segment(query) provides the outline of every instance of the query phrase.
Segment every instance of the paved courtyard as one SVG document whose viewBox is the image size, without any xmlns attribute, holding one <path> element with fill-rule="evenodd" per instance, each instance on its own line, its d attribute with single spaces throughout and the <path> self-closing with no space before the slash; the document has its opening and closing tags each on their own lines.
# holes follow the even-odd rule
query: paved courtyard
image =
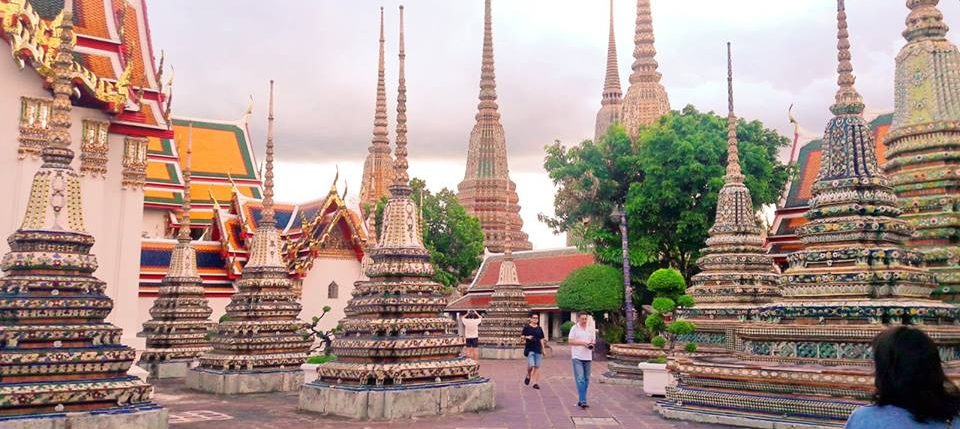
<svg viewBox="0 0 960 429">
<path fill-rule="evenodd" d="M 204 429 L 219 428 L 242 429 L 265 429 L 272 428 L 295 429 L 317 428 L 372 429 L 400 428 L 407 429 L 539 429 L 546 428 L 649 429 L 687 428 L 694 429 L 717 428 L 721 426 L 686 423 L 661 419 L 653 410 L 654 400 L 643 395 L 638 388 L 600 384 L 595 380 L 605 369 L 605 362 L 595 362 L 590 392 L 591 408 L 585 411 L 576 407 L 576 392 L 571 373 L 568 348 L 554 345 L 554 356 L 544 360 L 543 377 L 540 391 L 522 385 L 525 364 L 521 361 L 481 361 L 481 374 L 496 382 L 497 408 L 493 411 L 440 418 L 428 418 L 391 422 L 355 421 L 321 416 L 297 411 L 298 393 L 236 396 L 232 397 L 203 394 L 187 390 L 181 381 L 164 381 L 157 384 L 156 401 L 170 409 L 172 429 Z"/>
</svg>

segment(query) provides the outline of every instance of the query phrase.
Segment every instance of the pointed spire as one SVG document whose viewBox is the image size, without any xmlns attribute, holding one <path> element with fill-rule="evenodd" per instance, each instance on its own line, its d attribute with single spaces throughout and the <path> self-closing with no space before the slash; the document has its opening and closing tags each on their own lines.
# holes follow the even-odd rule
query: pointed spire
<svg viewBox="0 0 960 429">
<path fill-rule="evenodd" d="M 911 11 L 906 20 L 907 29 L 901 34 L 909 42 L 928 39 L 944 39 L 950 28 L 943 21 L 943 16 L 941 12 L 937 7 L 939 0 L 907 0 L 907 6 Z"/>
<path fill-rule="evenodd" d="M 273 199 L 274 192 L 273 189 L 274 184 L 273 180 L 274 176 L 273 172 L 274 150 L 273 134 L 274 128 L 274 81 L 271 79 L 269 89 L 268 132 L 266 146 L 265 173 L 264 180 L 263 217 L 259 224 L 262 225 L 275 225 L 276 221 L 274 216 Z"/>
<path fill-rule="evenodd" d="M 378 144 L 389 145 L 387 109 L 386 102 L 385 77 L 385 46 L 384 23 L 384 8 L 380 7 L 380 27 L 379 50 L 378 73 L 377 92 L 373 139 L 370 151 L 373 152 Z"/>
<path fill-rule="evenodd" d="M 397 111 L 396 142 L 394 166 L 395 171 L 394 184 L 390 189 L 394 196 L 408 196 L 411 191 L 409 184 L 407 153 L 407 135 L 405 64 L 404 25 L 404 9 L 401 4 L 399 17 L 400 23 L 399 41 L 398 92 Z"/>
<path fill-rule="evenodd" d="M 71 143 L 70 133 L 72 104 L 70 99 L 73 94 L 73 71 L 75 38 L 73 29 L 72 6 L 68 1 L 63 11 L 59 30 L 60 44 L 56 51 L 53 63 L 53 80 L 52 87 L 54 97 L 48 132 L 49 140 L 42 153 L 43 160 L 48 163 L 61 164 L 70 164 L 74 157 L 74 152 L 70 149 Z"/>
<path fill-rule="evenodd" d="M 835 115 L 850 114 L 861 114 L 865 107 L 861 96 L 857 91 L 854 85 L 856 80 L 853 73 L 852 56 L 850 52 L 850 46 L 847 17 L 845 10 L 845 0 L 837 0 L 837 24 L 838 32 L 837 36 L 838 60 L 838 88 L 835 98 L 835 103 L 830 109 Z"/>
<path fill-rule="evenodd" d="M 604 83 L 602 105 L 613 104 L 620 104 L 623 96 L 620 82 L 616 47 L 614 17 L 614 5 L 613 0 L 610 0 L 609 23 L 609 34 L 605 81 Z"/>
<path fill-rule="evenodd" d="M 732 62 L 731 43 L 727 42 L 728 96 L 728 141 L 727 150 L 728 154 L 726 170 L 726 181 L 743 182 L 743 177 L 740 166 L 737 133 L 737 118 L 734 112 L 733 85 Z"/>
<path fill-rule="evenodd" d="M 192 191 L 191 187 L 192 167 L 192 136 L 193 126 L 192 121 L 189 125 L 188 138 L 186 149 L 186 153 L 185 166 L 183 172 L 184 185 L 183 198 L 179 231 L 178 236 L 178 241 L 183 242 L 191 242 L 190 229 L 190 225 L 191 195 Z"/>
<path fill-rule="evenodd" d="M 632 65 L 633 72 L 630 77 L 630 84 L 641 82 L 660 81 L 661 75 L 657 70 L 658 64 L 655 58 L 656 53 L 652 14 L 650 0 L 637 0 L 637 11 L 635 31 L 635 47 L 633 56 L 635 60 Z"/>
<path fill-rule="evenodd" d="M 518 285 L 519 281 L 516 266 L 513 259 L 512 250 L 512 245 L 508 242 L 505 246 L 504 253 L 500 268 L 497 285 Z"/>
<path fill-rule="evenodd" d="M 496 88 L 492 28 L 492 19 L 491 0 L 485 0 L 484 36 L 483 43 L 481 76 L 480 87 L 481 89 L 479 97 L 480 101 L 478 105 L 479 111 L 477 115 L 478 121 L 482 116 L 487 116 L 499 119 Z"/>
</svg>

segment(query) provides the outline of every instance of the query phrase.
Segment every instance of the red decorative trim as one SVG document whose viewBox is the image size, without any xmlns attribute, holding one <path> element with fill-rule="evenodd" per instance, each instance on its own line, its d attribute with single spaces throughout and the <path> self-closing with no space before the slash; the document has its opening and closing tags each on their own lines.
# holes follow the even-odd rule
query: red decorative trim
<svg viewBox="0 0 960 429">
<path fill-rule="evenodd" d="M 83 47 L 102 51 L 106 51 L 112 54 L 118 54 L 119 42 L 108 40 L 87 38 L 82 35 L 78 35 L 76 45 L 79 47 Z"/>
<path fill-rule="evenodd" d="M 174 136 L 173 130 L 150 128 L 127 124 L 110 123 L 109 132 L 115 134 L 119 134 L 134 137 L 152 137 L 172 139 Z"/>
</svg>

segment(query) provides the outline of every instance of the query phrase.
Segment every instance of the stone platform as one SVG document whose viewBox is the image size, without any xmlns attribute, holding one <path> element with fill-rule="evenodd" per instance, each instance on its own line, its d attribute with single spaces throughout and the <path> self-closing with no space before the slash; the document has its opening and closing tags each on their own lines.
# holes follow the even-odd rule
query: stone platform
<svg viewBox="0 0 960 429">
<path fill-rule="evenodd" d="M 493 382 L 485 378 L 473 381 L 446 383 L 437 385 L 400 387 L 392 386 L 370 387 L 340 386 L 316 382 L 304 385 L 299 398 L 299 409 L 323 414 L 357 419 L 376 420 L 386 420 L 433 416 L 443 416 L 490 410 L 496 407 L 495 387 Z"/>
<path fill-rule="evenodd" d="M 481 346 L 479 349 L 480 357 L 481 359 L 504 360 L 514 360 L 525 359 L 523 352 L 523 348 L 488 347 Z"/>
<path fill-rule="evenodd" d="M 0 418 L 0 429 L 168 429 L 168 410 L 153 404 L 116 408 L 87 412 L 46 414 L 26 417 L 10 417 Z"/>
<path fill-rule="evenodd" d="M 843 429 L 843 424 L 825 421 L 821 422 L 812 422 L 808 420 L 801 420 L 783 416 L 775 417 L 760 415 L 747 417 L 742 414 L 729 414 L 712 410 L 693 410 L 687 407 L 677 408 L 663 401 L 655 405 L 655 409 L 663 418 L 681 420 L 692 422 L 710 424 L 716 424 L 759 429 Z"/>
<path fill-rule="evenodd" d="M 188 387 L 195 390 L 211 393 L 228 395 L 237 394 L 283 392 L 297 391 L 303 384 L 304 376 L 302 371 L 299 367 L 288 369 L 268 370 L 245 372 L 231 372 L 217 371 L 198 367 L 187 371 L 185 383 Z"/>
<path fill-rule="evenodd" d="M 154 362 L 138 362 L 137 366 L 147 371 L 151 379 L 158 379 L 185 378 L 194 360 L 170 360 L 172 361 Z"/>
</svg>

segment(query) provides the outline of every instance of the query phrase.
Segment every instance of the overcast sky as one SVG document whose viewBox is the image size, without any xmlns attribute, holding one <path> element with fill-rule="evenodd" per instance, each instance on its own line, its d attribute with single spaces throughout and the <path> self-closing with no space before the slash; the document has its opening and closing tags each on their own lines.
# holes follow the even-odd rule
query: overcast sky
<svg viewBox="0 0 960 429">
<path fill-rule="evenodd" d="M 167 60 L 176 70 L 175 116 L 217 119 L 239 119 L 253 95 L 256 104 L 251 124 L 255 147 L 261 152 L 265 128 L 267 80 L 277 80 L 278 199 L 306 201 L 324 195 L 338 165 L 353 197 L 359 192 L 362 163 L 371 137 L 375 96 L 379 6 L 386 7 L 388 99 L 392 134 L 395 107 L 397 18 L 399 1 L 357 0 L 160 0 L 147 2 L 155 50 L 165 49 Z M 792 136 L 786 109 L 793 102 L 806 138 L 818 137 L 828 118 L 835 88 L 835 0 L 652 0 L 659 65 L 674 110 L 691 103 L 702 110 L 725 111 L 725 41 L 733 42 L 737 113 Z M 517 183 L 526 230 L 537 248 L 557 247 L 564 242 L 536 220 L 537 213 L 552 213 L 552 186 L 542 167 L 543 146 L 558 139 L 569 145 L 592 136 L 604 76 L 608 15 L 608 0 L 493 0 L 494 36 L 499 103 L 506 131 L 512 179 Z M 482 40 L 483 0 L 405 0 L 410 168 L 411 176 L 424 177 L 432 189 L 454 188 L 463 176 L 467 145 L 476 110 Z M 901 35 L 907 13 L 904 0 L 847 0 L 856 81 L 871 114 L 892 110 L 894 57 L 904 42 Z M 619 62 L 625 92 L 632 60 L 635 1 L 614 0 Z M 948 1 L 941 4 L 947 23 L 960 31 L 960 2 Z"/>
</svg>

